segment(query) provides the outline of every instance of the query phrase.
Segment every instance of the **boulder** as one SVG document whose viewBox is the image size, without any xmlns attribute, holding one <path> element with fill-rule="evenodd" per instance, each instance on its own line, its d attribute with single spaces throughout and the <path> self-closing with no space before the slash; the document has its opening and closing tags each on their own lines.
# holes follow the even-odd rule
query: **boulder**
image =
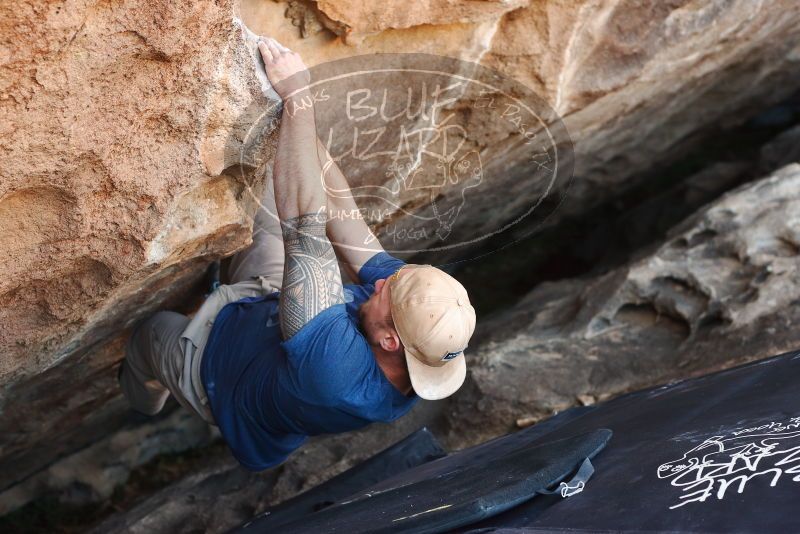
<svg viewBox="0 0 800 534">
<path fill-rule="evenodd" d="M 181 453 L 191 449 L 206 447 L 220 437 L 218 430 L 185 410 L 165 410 L 164 414 L 144 422 L 140 421 L 99 439 L 90 445 L 53 463 L 0 495 L 0 516 L 44 494 L 53 495 L 63 504 L 77 506 L 107 502 L 118 488 L 128 482 L 132 470 L 146 463 L 159 455 Z"/>
<path fill-rule="evenodd" d="M 226 255 L 248 244 L 254 201 L 244 193 L 240 176 L 227 172 L 226 145 L 244 121 L 243 111 L 254 102 L 270 103 L 255 72 L 255 57 L 242 25 L 235 20 L 233 2 L 145 2 L 108 5 L 77 1 L 66 5 L 32 1 L 3 6 L 0 21 L 3 29 L 2 100 L 2 177 L 0 184 L 0 266 L 4 272 L 0 288 L 0 488 L 7 488 L 66 451 L 86 444 L 120 426 L 125 405 L 119 401 L 112 368 L 119 361 L 127 328 L 159 306 L 179 304 L 192 290 L 210 259 Z"/>
<path fill-rule="evenodd" d="M 699 139 L 740 123 L 760 110 L 785 98 L 800 87 L 797 65 L 800 60 L 800 13 L 789 0 L 752 1 L 669 2 L 618 0 L 607 2 L 545 0 L 517 7 L 515 2 L 446 2 L 427 2 L 420 10 L 412 3 L 399 10 L 379 9 L 349 0 L 335 0 L 282 3 L 243 0 L 241 17 L 256 33 L 274 36 L 316 66 L 357 54 L 390 54 L 398 51 L 437 54 L 475 63 L 527 88 L 562 119 L 574 147 L 561 159 L 562 168 L 574 166 L 574 178 L 560 180 L 535 211 L 530 208 L 542 195 L 528 140 L 510 127 L 502 112 L 485 113 L 468 104 L 469 112 L 454 104 L 455 123 L 463 128 L 463 142 L 480 154 L 484 178 L 470 193 L 453 230 L 444 241 L 433 231 L 415 241 L 416 259 L 439 264 L 469 256 L 475 250 L 451 245 L 492 234 L 505 227 L 503 244 L 569 216 L 578 216 L 644 179 L 644 174 L 685 154 Z M 386 179 L 367 164 L 352 161 L 345 168 L 352 185 L 385 185 Z M 457 206 L 461 191 L 454 186 L 436 192 L 439 212 Z M 430 215 L 424 195 L 427 189 L 403 198 L 405 204 L 418 207 L 417 218 Z M 402 214 L 390 221 L 410 234 L 425 224 Z M 389 243 L 396 235 L 382 218 L 366 216 Z M 334 148 L 348 148 L 353 132 L 333 140 Z M 287 27 L 284 15 L 303 29 L 316 19 L 317 32 Z M 374 152 L 388 148 L 380 141 L 370 149 Z M 548 109 L 536 109 L 549 121 Z M 346 45 L 351 35 L 359 44 Z M 487 243 L 478 239 L 472 249 Z M 343 39 L 332 40 L 332 32 Z"/>
</svg>

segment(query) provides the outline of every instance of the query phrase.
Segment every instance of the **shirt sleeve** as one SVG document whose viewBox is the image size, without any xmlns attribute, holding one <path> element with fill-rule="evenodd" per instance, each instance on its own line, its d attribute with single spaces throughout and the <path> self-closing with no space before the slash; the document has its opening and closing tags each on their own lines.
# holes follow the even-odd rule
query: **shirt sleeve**
<svg viewBox="0 0 800 534">
<path fill-rule="evenodd" d="M 372 256 L 361 268 L 358 274 L 359 280 L 362 285 L 367 284 L 374 284 L 376 280 L 388 278 L 407 263 L 393 256 L 384 251 L 381 251 Z"/>
<path fill-rule="evenodd" d="M 374 401 L 371 397 L 379 392 L 374 383 L 380 380 L 368 342 L 349 318 L 343 303 L 324 310 L 305 325 L 289 340 L 282 342 L 297 389 L 307 402 L 329 405 L 356 406 L 366 405 Z"/>
</svg>

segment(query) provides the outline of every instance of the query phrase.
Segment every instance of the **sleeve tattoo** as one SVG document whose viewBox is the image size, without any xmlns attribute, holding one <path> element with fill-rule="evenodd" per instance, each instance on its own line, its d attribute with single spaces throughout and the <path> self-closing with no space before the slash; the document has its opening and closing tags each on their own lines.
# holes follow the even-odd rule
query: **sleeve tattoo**
<svg viewBox="0 0 800 534">
<path fill-rule="evenodd" d="M 336 256 L 332 244 L 326 236 L 326 216 L 310 213 L 281 222 L 285 253 L 283 281 L 279 302 L 280 322 L 284 340 L 288 340 L 320 312 L 331 306 L 344 302 L 342 281 Z"/>
</svg>

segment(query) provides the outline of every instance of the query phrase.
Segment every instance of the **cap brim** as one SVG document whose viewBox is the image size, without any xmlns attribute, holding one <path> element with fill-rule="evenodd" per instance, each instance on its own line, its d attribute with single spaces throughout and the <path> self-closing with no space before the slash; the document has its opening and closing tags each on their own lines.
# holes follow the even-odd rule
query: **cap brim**
<svg viewBox="0 0 800 534">
<path fill-rule="evenodd" d="M 437 400 L 445 398 L 456 392 L 464 382 L 466 374 L 466 361 L 463 353 L 440 367 L 429 366 L 422 363 L 406 348 L 405 353 L 411 384 L 416 394 L 420 397 L 427 400 Z"/>
</svg>

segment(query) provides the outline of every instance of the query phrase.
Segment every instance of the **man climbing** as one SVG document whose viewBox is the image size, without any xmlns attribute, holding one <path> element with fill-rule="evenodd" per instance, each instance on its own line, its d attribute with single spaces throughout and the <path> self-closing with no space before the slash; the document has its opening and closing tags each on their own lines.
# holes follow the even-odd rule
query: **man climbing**
<svg viewBox="0 0 800 534">
<path fill-rule="evenodd" d="M 269 38 L 258 43 L 269 80 L 284 102 L 277 152 L 273 163 L 272 184 L 268 183 L 254 223 L 253 244 L 233 257 L 228 270 L 228 284 L 218 286 L 191 320 L 183 315 L 163 310 L 139 325 L 128 342 L 119 377 L 122 390 L 135 410 L 148 414 L 159 413 L 171 392 L 181 404 L 219 428 L 235 457 L 247 468 L 258 471 L 280 463 L 310 435 L 349 431 L 376 421 L 390 422 L 407 413 L 419 397 L 439 400 L 454 393 L 464 381 L 466 370 L 464 352 L 475 326 L 475 314 L 464 288 L 454 278 L 432 266 L 407 264 L 383 251 L 363 219 L 328 216 L 340 209 L 352 214 L 357 207 L 351 195 L 328 197 L 322 184 L 323 168 L 327 169 L 326 181 L 337 191 L 349 191 L 345 177 L 317 137 L 307 69 L 298 55 Z M 357 285 L 342 285 L 340 263 Z"/>
</svg>

